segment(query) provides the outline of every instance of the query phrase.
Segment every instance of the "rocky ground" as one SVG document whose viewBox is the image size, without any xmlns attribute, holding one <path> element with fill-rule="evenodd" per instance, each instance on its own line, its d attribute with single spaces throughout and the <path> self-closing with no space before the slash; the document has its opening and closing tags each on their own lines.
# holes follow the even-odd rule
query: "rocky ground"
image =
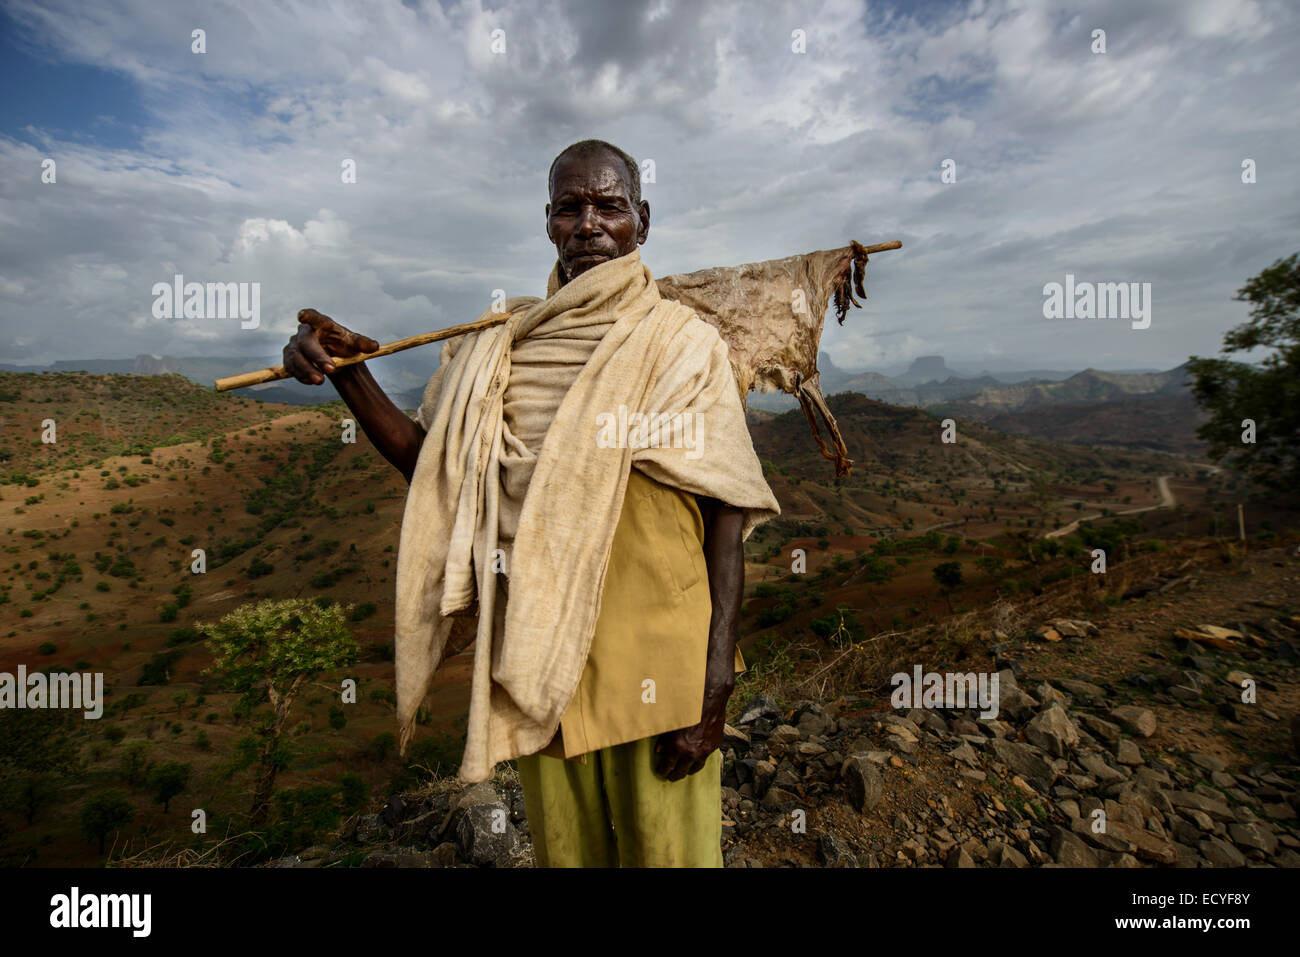
<svg viewBox="0 0 1300 957">
<path fill-rule="evenodd" d="M 1300 866 L 1300 683 L 1296 677 L 1300 652 L 1300 562 L 1280 547 L 1229 563 L 1171 573 L 1132 585 L 1120 604 L 1089 617 L 1042 621 L 1018 634 L 989 633 L 987 663 L 964 662 L 959 670 L 998 672 L 1001 713 L 989 720 L 973 709 L 889 707 L 887 687 L 858 700 L 780 702 L 762 695 L 751 700 L 725 736 L 723 789 L 724 859 L 728 867 L 975 867 L 1181 867 Z M 277 866 L 532 866 L 522 794 L 509 771 L 466 789 L 444 780 L 418 794 L 393 796 L 378 812 L 361 818 L 347 840 L 285 858 Z M 942 662 L 917 661 L 928 671 L 955 670 Z"/>
</svg>

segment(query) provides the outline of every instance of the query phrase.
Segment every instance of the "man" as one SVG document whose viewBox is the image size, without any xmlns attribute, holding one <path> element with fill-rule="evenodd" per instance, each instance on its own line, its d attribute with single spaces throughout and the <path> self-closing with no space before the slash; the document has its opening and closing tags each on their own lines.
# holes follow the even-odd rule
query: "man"
<svg viewBox="0 0 1300 957">
<path fill-rule="evenodd" d="M 399 718 L 404 745 L 438 660 L 456 648 L 456 630 L 474 629 L 475 662 L 463 779 L 483 780 L 497 761 L 517 758 L 537 859 L 541 866 L 720 866 L 720 755 L 726 704 L 734 684 L 736 627 L 743 587 L 743 540 L 758 523 L 780 512 L 752 449 L 725 343 L 687 307 L 663 299 L 638 254 L 651 225 L 634 158 L 608 143 L 589 139 L 569 146 L 551 165 L 546 219 L 558 255 L 545 298 L 509 299 L 506 324 L 449 341 L 414 419 L 393 406 L 362 363 L 337 370 L 328 359 L 372 351 L 379 345 L 312 310 L 302 310 L 300 328 L 284 351 L 284 365 L 299 381 L 317 385 L 329 377 L 376 447 L 410 482 L 399 552 L 397 630 Z"/>
</svg>

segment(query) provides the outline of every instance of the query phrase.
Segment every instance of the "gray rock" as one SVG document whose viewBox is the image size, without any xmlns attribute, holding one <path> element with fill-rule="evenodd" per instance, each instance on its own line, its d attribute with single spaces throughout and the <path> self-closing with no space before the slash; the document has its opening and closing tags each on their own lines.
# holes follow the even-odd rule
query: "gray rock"
<svg viewBox="0 0 1300 957">
<path fill-rule="evenodd" d="M 783 712 L 775 700 L 766 695 L 757 695 L 749 700 L 737 722 L 738 725 L 750 724 L 761 718 L 767 718 L 778 723 L 783 716 Z"/>
<path fill-rule="evenodd" d="M 770 811 L 786 811 L 795 807 L 801 801 L 798 795 L 779 787 L 774 786 L 767 789 L 760 803 L 762 807 Z"/>
<path fill-rule="evenodd" d="M 464 807 L 456 826 L 456 843 L 461 855 L 470 862 L 480 866 L 501 865 L 512 856 L 519 846 L 519 834 L 510 818 L 508 810 L 503 804 L 474 803 Z"/>
<path fill-rule="evenodd" d="M 1205 770 L 1211 772 L 1223 772 L 1226 768 L 1226 763 L 1221 759 L 1213 755 L 1202 753 L 1191 753 L 1187 757 L 1192 763 Z"/>
<path fill-rule="evenodd" d="M 1221 867 L 1245 867 L 1248 862 L 1244 855 L 1229 843 L 1217 837 L 1210 837 L 1199 842 L 1198 848 L 1200 852 L 1212 866 Z"/>
<path fill-rule="evenodd" d="M 448 841 L 438 845 L 430 854 L 430 859 L 432 866 L 447 868 L 454 866 L 459 861 L 456 843 Z"/>
<path fill-rule="evenodd" d="M 1091 700 L 1097 700 L 1106 698 L 1106 691 L 1098 685 L 1086 681 L 1071 679 L 1060 679 L 1055 682 L 1066 692 L 1076 697 Z"/>
<path fill-rule="evenodd" d="M 828 833 L 822 833 L 819 839 L 819 855 L 822 862 L 828 868 L 857 868 L 859 864 L 857 859 L 845 841 L 835 835 Z"/>
<path fill-rule="evenodd" d="M 988 746 L 1005 765 L 1013 772 L 1040 786 L 1041 790 L 1048 790 L 1058 777 L 1057 773 L 1050 763 L 1035 749 L 1025 744 L 998 739 L 992 739 Z"/>
<path fill-rule="evenodd" d="M 1155 715 L 1151 710 L 1133 705 L 1122 705 L 1111 710 L 1110 717 L 1131 733 L 1145 738 L 1153 735 L 1157 727 L 1157 720 Z"/>
<path fill-rule="evenodd" d="M 977 865 L 974 860 L 963 845 L 957 845 L 950 850 L 946 859 L 945 866 L 949 868 L 973 868 Z"/>
<path fill-rule="evenodd" d="M 1180 791 L 1167 791 L 1167 796 L 1172 805 L 1177 808 L 1191 808 L 1201 811 L 1218 820 L 1227 821 L 1234 821 L 1235 817 L 1231 810 L 1226 803 L 1196 792 Z"/>
<path fill-rule="evenodd" d="M 1062 866 L 1077 868 L 1094 868 L 1100 865 L 1095 853 L 1074 832 L 1059 826 L 1053 826 L 1050 830 L 1051 838 L 1049 847 L 1054 861 Z"/>
<path fill-rule="evenodd" d="M 374 843 L 382 839 L 387 832 L 387 828 L 382 819 L 377 813 L 370 815 L 364 815 L 358 819 L 356 834 L 356 841 L 363 844 Z"/>
<path fill-rule="evenodd" d="M 1144 763 L 1140 750 L 1134 742 L 1127 738 L 1123 738 L 1117 742 L 1114 752 L 1117 762 L 1130 766 L 1136 766 Z"/>
<path fill-rule="evenodd" d="M 400 795 L 392 795 L 379 812 L 379 816 L 383 823 L 391 829 L 404 817 L 405 803 Z"/>
<path fill-rule="evenodd" d="M 1126 774 L 1110 766 L 1100 754 L 1084 753 L 1077 756 L 1076 761 L 1091 775 L 1102 784 L 1116 783 L 1127 779 Z"/>
<path fill-rule="evenodd" d="M 1122 729 L 1118 725 L 1090 714 L 1083 714 L 1080 718 L 1081 723 L 1089 732 L 1107 743 L 1113 743 L 1118 740 Z"/>
<path fill-rule="evenodd" d="M 1034 717 L 1025 727 L 1025 735 L 1031 743 L 1056 756 L 1061 757 L 1069 753 L 1079 742 L 1079 731 L 1060 704 L 1053 704 Z"/>
<path fill-rule="evenodd" d="M 860 812 L 866 812 L 877 806 L 882 798 L 884 791 L 883 780 L 874 762 L 864 755 L 851 755 L 845 763 L 842 771 L 848 796 L 852 805 Z"/>
<path fill-rule="evenodd" d="M 1276 849 L 1278 843 L 1276 837 L 1267 825 L 1260 823 L 1251 823 L 1235 822 L 1228 825 L 1228 833 L 1232 840 L 1239 848 L 1258 849 L 1271 856 Z"/>
</svg>

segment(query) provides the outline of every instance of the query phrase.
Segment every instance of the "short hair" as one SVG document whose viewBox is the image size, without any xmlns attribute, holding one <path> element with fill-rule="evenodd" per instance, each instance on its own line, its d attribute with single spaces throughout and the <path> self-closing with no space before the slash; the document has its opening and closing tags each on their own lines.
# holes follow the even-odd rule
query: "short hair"
<svg viewBox="0 0 1300 957">
<path fill-rule="evenodd" d="M 637 206 L 641 202 L 640 169 L 636 160 L 628 153 L 608 142 L 597 139 L 587 139 L 573 143 L 560 152 L 553 161 L 548 172 L 548 196 L 553 192 L 553 180 L 555 170 L 561 160 L 571 157 L 580 158 L 602 153 L 609 153 L 619 159 L 625 166 L 632 205 Z"/>
</svg>

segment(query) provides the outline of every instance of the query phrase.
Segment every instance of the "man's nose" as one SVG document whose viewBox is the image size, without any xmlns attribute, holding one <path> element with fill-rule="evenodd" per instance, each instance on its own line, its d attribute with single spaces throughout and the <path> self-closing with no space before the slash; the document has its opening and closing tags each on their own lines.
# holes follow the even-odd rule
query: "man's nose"
<svg viewBox="0 0 1300 957">
<path fill-rule="evenodd" d="M 582 235 L 587 235 L 597 230 L 599 222 L 594 206 L 584 206 L 581 210 L 577 226 L 577 232 Z"/>
</svg>

